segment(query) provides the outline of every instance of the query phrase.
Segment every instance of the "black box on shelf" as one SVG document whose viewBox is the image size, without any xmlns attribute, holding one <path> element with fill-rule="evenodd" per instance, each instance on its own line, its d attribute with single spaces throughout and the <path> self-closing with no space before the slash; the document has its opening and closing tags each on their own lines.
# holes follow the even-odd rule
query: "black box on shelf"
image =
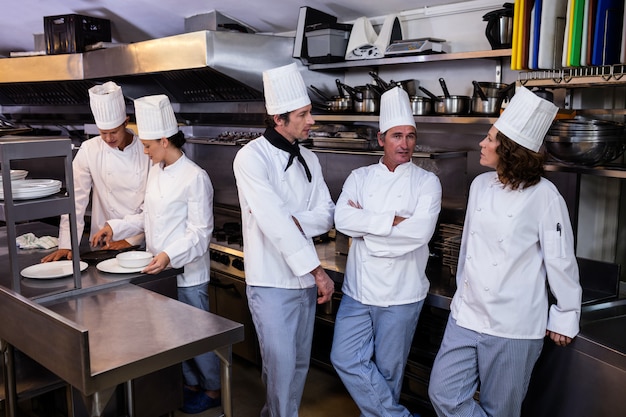
<svg viewBox="0 0 626 417">
<path fill-rule="evenodd" d="M 110 20 L 76 14 L 67 14 L 69 15 L 48 16 L 44 17 L 44 29 L 47 54 L 59 54 L 85 52 L 85 46 L 99 42 L 111 42 L 111 27 Z"/>
</svg>

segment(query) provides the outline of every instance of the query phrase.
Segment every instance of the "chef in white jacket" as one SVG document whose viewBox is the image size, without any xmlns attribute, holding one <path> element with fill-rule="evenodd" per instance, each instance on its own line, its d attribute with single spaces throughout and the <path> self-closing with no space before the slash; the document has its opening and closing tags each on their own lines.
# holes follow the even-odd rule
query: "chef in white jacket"
<svg viewBox="0 0 626 417">
<path fill-rule="evenodd" d="M 184 134 L 179 131 L 174 112 L 167 96 L 155 95 L 135 99 L 135 111 L 139 136 L 146 152 L 153 164 L 149 173 L 142 212 L 119 219 L 109 220 L 103 229 L 94 236 L 92 243 L 106 242 L 113 237 L 122 238 L 145 231 L 147 250 L 155 255 L 152 261 L 142 272 L 152 274 L 159 273 L 170 265 L 175 268 L 183 268 L 184 272 L 177 276 L 178 300 L 209 312 L 208 299 L 208 284 L 210 276 L 210 260 L 207 254 L 213 227 L 213 186 L 206 171 L 187 158 L 181 148 L 185 142 Z M 196 414 L 221 404 L 220 361 L 214 353 L 210 352 L 183 363 L 185 385 L 183 413 Z"/>
<path fill-rule="evenodd" d="M 522 86 L 480 144 L 480 164 L 495 170 L 478 175 L 471 184 L 456 277 L 457 289 L 451 304 L 451 312 L 443 340 L 432 370 L 428 392 L 438 416 L 519 416 L 533 368 L 540 354 L 546 335 L 559 346 L 567 346 L 578 333 L 582 293 L 574 250 L 574 239 L 566 204 L 555 186 L 543 177 L 544 154 L 540 152 L 543 139 L 559 109 Z M 548 288 L 557 301 L 549 306 Z M 474 401 L 474 394 L 480 388 L 480 402 Z"/>
<path fill-rule="evenodd" d="M 73 174 L 78 241 L 80 242 L 84 227 L 84 218 L 91 194 L 91 225 L 90 238 L 103 227 L 107 220 L 121 218 L 128 214 L 136 213 L 143 202 L 147 177 L 150 163 L 143 151 L 142 143 L 127 126 L 129 119 L 126 114 L 126 106 L 121 87 L 110 81 L 89 89 L 90 105 L 100 135 L 83 142 L 73 161 Z M 45 262 L 72 258 L 69 219 L 68 215 L 62 215 L 60 220 L 58 249 L 41 260 Z M 111 242 L 104 249 L 120 249 L 136 245 L 142 245 L 144 241 L 143 232 L 125 239 Z"/>
<path fill-rule="evenodd" d="M 336 206 L 335 225 L 338 231 L 352 237 L 342 289 L 343 295 L 336 319 L 331 358 L 334 367 L 364 416 L 406 417 L 413 415 L 399 403 L 404 371 L 418 319 L 429 288 L 425 270 L 429 255 L 428 244 L 434 232 L 441 206 L 442 190 L 438 176 L 415 165 L 411 160 L 416 143 L 416 127 L 407 92 L 397 87 L 384 93 L 381 98 L 379 143 L 385 153 L 378 163 L 354 170 L 346 180 Z"/>
<path fill-rule="evenodd" d="M 312 239 L 326 232 L 332 227 L 334 206 L 318 160 L 314 153 L 298 144 L 298 140 L 306 139 L 314 121 L 311 115 L 311 103 L 302 77 L 294 64 L 268 70 L 263 73 L 264 92 L 267 112 L 265 133 L 239 150 L 233 163 L 242 214 L 242 227 L 248 303 L 258 336 L 263 364 L 262 377 L 266 385 L 266 401 L 260 416 L 285 417 L 297 417 L 309 365 L 316 303 L 328 302 L 334 290 L 334 283 L 321 266 Z"/>
</svg>

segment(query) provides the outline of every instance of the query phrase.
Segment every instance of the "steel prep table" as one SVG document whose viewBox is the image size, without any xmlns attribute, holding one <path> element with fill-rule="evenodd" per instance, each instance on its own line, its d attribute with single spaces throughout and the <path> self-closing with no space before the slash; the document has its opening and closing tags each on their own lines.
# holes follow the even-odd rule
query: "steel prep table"
<svg viewBox="0 0 626 417">
<path fill-rule="evenodd" d="M 222 396 L 224 415 L 232 416 L 230 381 L 231 365 L 231 345 L 243 340 L 243 325 L 192 307 L 147 289 L 155 282 L 167 281 L 175 287 L 175 276 L 181 270 L 169 269 L 157 275 L 104 273 L 91 266 L 81 273 L 81 289 L 74 289 L 73 277 L 44 280 L 21 279 L 21 295 L 9 290 L 11 282 L 8 265 L 7 237 L 4 229 L 0 229 L 0 279 L 2 302 L 0 308 L 3 322 L 0 326 L 0 338 L 5 339 L 4 354 L 11 353 L 13 346 L 47 368 L 82 393 L 93 415 L 99 415 L 117 385 L 181 362 L 208 351 L 215 351 L 222 363 Z M 55 350 L 57 337 L 49 333 L 49 329 L 69 328 L 75 340 L 84 340 L 88 346 L 65 346 Z M 40 222 L 18 225 L 18 235 L 31 232 L 38 236 L 57 236 L 57 228 Z M 36 263 L 51 250 L 20 250 L 19 257 L 20 269 Z M 5 387 L 8 414 L 15 411 L 15 387 L 9 382 Z M 76 352 L 77 357 L 64 356 L 64 349 Z M 15 383 L 15 374 L 4 377 Z M 33 331 L 24 332 L 31 324 Z"/>
</svg>

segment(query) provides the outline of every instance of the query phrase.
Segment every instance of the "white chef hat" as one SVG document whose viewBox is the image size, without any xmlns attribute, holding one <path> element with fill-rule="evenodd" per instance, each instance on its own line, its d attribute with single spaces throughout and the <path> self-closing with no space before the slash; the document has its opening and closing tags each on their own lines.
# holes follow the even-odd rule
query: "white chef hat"
<svg viewBox="0 0 626 417">
<path fill-rule="evenodd" d="M 274 115 L 281 114 L 295 110 L 310 104 L 311 102 L 303 79 L 297 68 L 296 62 L 288 65 L 267 70 L 263 72 L 263 79 L 265 102 L 268 115 Z"/>
<path fill-rule="evenodd" d="M 143 140 L 153 140 L 170 137 L 179 131 L 175 115 L 169 99 L 166 95 L 154 95 L 152 96 L 147 96 L 134 100 L 135 110 L 135 114 L 139 138 Z"/>
<path fill-rule="evenodd" d="M 387 91 L 381 96 L 380 105 L 379 130 L 384 133 L 391 128 L 398 126 L 416 126 L 409 99 L 409 97 L 406 91 L 399 87 L 395 87 L 392 89 Z"/>
<path fill-rule="evenodd" d="M 553 121 L 558 111 L 558 107 L 546 100 L 539 97 L 524 87 L 520 87 L 516 92 L 511 101 L 503 112 L 494 124 L 496 128 L 508 137 L 520 145 L 534 152 L 538 152 L 541 146 L 545 136 Z"/>
<path fill-rule="evenodd" d="M 95 121 L 97 128 L 103 130 L 107 130 L 116 128 L 122 125 L 126 119 L 126 107 L 124 97 L 121 89 L 115 82 L 109 81 L 101 85 L 97 85 L 89 89 L 90 105 Z"/>
</svg>

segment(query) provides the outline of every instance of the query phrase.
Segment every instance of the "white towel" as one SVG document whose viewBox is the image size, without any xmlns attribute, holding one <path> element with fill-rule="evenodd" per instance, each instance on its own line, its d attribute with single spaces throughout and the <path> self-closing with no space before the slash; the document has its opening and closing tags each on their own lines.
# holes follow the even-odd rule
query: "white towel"
<svg viewBox="0 0 626 417">
<path fill-rule="evenodd" d="M 41 238 L 37 238 L 33 233 L 27 233 L 16 238 L 17 246 L 21 249 L 50 249 L 58 246 L 58 240 L 56 237 L 48 236 L 42 236 Z"/>
</svg>

